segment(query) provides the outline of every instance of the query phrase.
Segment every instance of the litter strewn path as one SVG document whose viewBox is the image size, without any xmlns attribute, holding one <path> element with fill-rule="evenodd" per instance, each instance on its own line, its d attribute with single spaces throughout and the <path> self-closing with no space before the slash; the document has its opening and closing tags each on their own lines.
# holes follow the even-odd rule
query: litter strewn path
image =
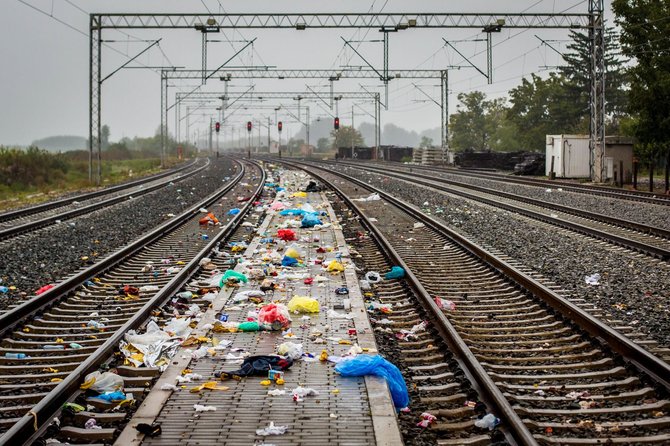
<svg viewBox="0 0 670 446">
<path fill-rule="evenodd" d="M 335 372 L 335 364 L 341 357 L 357 353 L 375 354 L 376 346 L 347 246 L 333 211 L 322 192 L 302 193 L 309 180 L 305 174 L 289 170 L 283 173 L 277 199 L 250 245 L 246 247 L 234 270 L 245 275 L 237 286 L 223 287 L 191 336 L 199 341 L 204 358 L 192 359 L 199 346 L 182 347 L 115 444 L 181 445 L 240 444 L 313 445 L 317 444 L 378 445 L 402 444 L 391 397 L 384 380 L 372 377 L 345 377 Z M 251 376 L 218 379 L 219 372 L 235 372 L 240 375 L 250 356 L 275 354 L 280 352 L 295 358 L 292 365 L 279 378 L 269 379 L 267 371 Z M 162 433 L 154 438 L 143 438 L 134 427 L 139 423 L 160 423 Z M 270 302 L 277 303 L 277 313 L 266 316 Z M 320 223 L 310 228 L 300 227 L 314 223 L 307 220 L 316 214 Z M 279 258 L 284 267 L 272 267 L 272 261 Z M 258 330 L 259 324 L 276 330 Z M 281 369 L 286 361 L 272 366 Z M 282 305 L 292 310 L 288 315 Z"/>
</svg>

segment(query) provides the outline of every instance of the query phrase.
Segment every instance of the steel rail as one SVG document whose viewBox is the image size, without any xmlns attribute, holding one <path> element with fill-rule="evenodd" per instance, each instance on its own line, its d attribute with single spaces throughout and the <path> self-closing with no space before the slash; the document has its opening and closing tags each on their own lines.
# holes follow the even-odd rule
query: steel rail
<svg viewBox="0 0 670 446">
<path fill-rule="evenodd" d="M 0 240 L 4 240 L 24 233 L 29 232 L 46 227 L 59 221 L 66 220 L 125 201 L 128 199 L 144 195 L 166 186 L 167 182 L 165 181 L 135 192 L 130 192 L 95 203 L 69 211 L 9 228 L 0 230 Z M 205 169 L 210 164 L 208 163 L 180 177 L 179 180 L 185 179 Z"/>
<path fill-rule="evenodd" d="M 176 173 L 191 167 L 198 161 L 194 161 L 182 167 L 146 177 L 129 182 L 101 189 L 97 191 L 81 194 L 75 196 L 47 202 L 29 207 L 5 212 L 0 214 L 0 223 L 30 215 L 70 204 L 76 201 L 86 200 L 136 186 L 168 176 Z"/>
<path fill-rule="evenodd" d="M 411 174 L 390 170 L 344 163 L 355 168 L 383 174 L 433 188 L 469 199 L 481 202 L 513 212 L 594 237 L 605 240 L 666 260 L 670 259 L 670 250 L 665 249 L 613 234 L 555 217 L 476 195 L 465 191 L 453 190 L 438 183 L 444 183 L 523 202 L 537 206 L 551 209 L 636 231 L 661 238 L 670 239 L 670 231 L 664 229 L 641 224 L 627 220 L 619 219 L 565 206 L 539 200 L 501 191 L 492 190 L 484 187 L 441 178 L 436 179 L 426 175 L 414 173 Z"/>
<path fill-rule="evenodd" d="M 238 162 L 241 168 L 239 174 L 223 189 L 208 196 L 199 203 L 194 205 L 176 217 L 166 222 L 117 251 L 96 263 L 58 284 L 53 288 L 31 299 L 0 315 L 0 339 L 4 338 L 12 329 L 23 322 L 27 318 L 32 317 L 54 305 L 76 289 L 81 283 L 114 266 L 126 258 L 162 236 L 173 226 L 184 222 L 198 213 L 200 208 L 212 202 L 230 190 L 240 181 L 244 174 L 244 167 Z"/>
<path fill-rule="evenodd" d="M 420 168 L 418 169 L 457 175 L 475 177 L 512 183 L 522 184 L 541 187 L 559 187 L 572 192 L 604 196 L 625 200 L 644 202 L 660 205 L 670 205 L 670 196 L 666 198 L 665 196 L 650 192 L 637 190 L 614 189 L 609 187 L 601 186 L 581 186 L 567 181 L 524 178 L 494 173 L 485 173 L 473 170 L 412 165 L 412 168 Z"/>
<path fill-rule="evenodd" d="M 516 283 L 543 301 L 567 319 L 573 321 L 582 329 L 587 332 L 605 347 L 619 354 L 627 361 L 649 376 L 668 391 L 670 391 L 670 365 L 658 357 L 652 354 L 631 340 L 565 298 L 557 294 L 538 281 L 478 245 L 466 237 L 452 230 L 445 224 L 430 216 L 423 213 L 420 209 L 362 181 L 342 173 L 329 171 L 331 173 L 378 194 L 386 200 L 418 218 L 423 223 L 453 240 L 460 247 Z M 313 176 L 315 168 L 325 170 L 316 165 L 302 162 L 295 162 L 301 165 L 307 166 L 311 169 L 301 168 Z M 274 162 L 287 162 L 275 159 Z"/>
<path fill-rule="evenodd" d="M 261 172 L 261 181 L 253 196 L 236 216 L 178 273 L 129 320 L 121 327 L 101 346 L 73 371 L 38 403 L 0 438 L 0 444 L 29 444 L 39 433 L 41 427 L 50 422 L 54 415 L 69 398 L 79 390 L 79 386 L 86 375 L 100 366 L 112 353 L 127 331 L 140 327 L 151 315 L 152 310 L 166 301 L 187 282 L 199 267 L 199 261 L 211 252 L 218 242 L 232 233 L 251 209 L 254 199 L 262 192 L 265 181 L 265 172 L 257 163 L 253 163 Z M 155 239 L 162 235 L 167 226 L 179 226 L 197 214 L 199 208 L 210 204 L 232 189 L 243 177 L 246 169 L 242 167 L 240 174 L 230 184 L 220 191 L 209 196 L 199 204 L 190 208 L 172 221 L 151 233 Z M 149 242 L 142 238 L 132 244 L 134 252 L 142 248 Z M 132 252 L 122 256 L 127 258 Z"/>
<path fill-rule="evenodd" d="M 381 232 L 365 215 L 358 205 L 347 196 L 334 184 L 310 169 L 294 165 L 326 184 L 351 208 L 355 211 L 364 226 L 368 228 L 380 247 L 384 250 L 391 261 L 405 269 L 407 282 L 416 294 L 422 306 L 434 319 L 436 327 L 468 374 L 473 378 L 478 386 L 484 391 L 482 397 L 485 401 L 504 422 L 505 426 L 516 442 L 522 445 L 537 445 L 538 443 L 514 409 L 461 337 L 446 316 L 439 308 L 433 299 L 410 268 Z M 337 172 L 330 172 L 348 180 L 354 180 L 357 185 L 373 190 L 370 186 L 346 176 Z M 285 161 L 280 161 L 286 164 L 292 164 Z M 402 207 L 402 211 L 408 211 Z"/>
</svg>

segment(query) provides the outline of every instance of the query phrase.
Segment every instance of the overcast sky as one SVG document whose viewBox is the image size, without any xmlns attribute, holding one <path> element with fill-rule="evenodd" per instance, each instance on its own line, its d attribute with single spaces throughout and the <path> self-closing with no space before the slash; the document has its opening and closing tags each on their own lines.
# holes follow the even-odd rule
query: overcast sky
<svg viewBox="0 0 670 446">
<path fill-rule="evenodd" d="M 530 0 L 485 1 L 407 0 L 341 0 L 334 2 L 307 0 L 142 0 L 86 0 L 1 0 L 0 8 L 0 145 L 27 144 L 36 139 L 53 135 L 88 135 L 88 12 L 194 12 L 198 13 L 313 12 L 446 12 L 586 12 L 588 1 Z M 345 29 L 319 30 L 299 31 L 291 30 L 240 30 L 211 35 L 220 42 L 209 43 L 209 68 L 218 67 L 245 44 L 240 42 L 257 37 L 253 50 L 244 51 L 231 65 L 266 65 L 284 69 L 307 68 L 336 68 L 343 65 L 364 65 L 363 61 L 344 46 L 340 36 L 350 40 L 377 40 L 382 36 L 376 31 Z M 450 112 L 454 113 L 459 93 L 481 90 L 491 97 L 503 95 L 531 73 L 546 74 L 547 68 L 561 63 L 560 56 L 537 39 L 535 34 L 547 40 L 560 51 L 566 50 L 568 30 L 504 30 L 494 36 L 494 85 L 487 85 L 484 77 L 471 67 L 450 71 Z M 128 69 L 120 71 L 103 84 L 102 122 L 111 127 L 111 139 L 152 135 L 160 124 L 160 75 L 155 71 L 144 69 Z M 486 62 L 484 35 L 477 30 L 414 30 L 390 34 L 390 69 L 436 69 L 467 64 L 457 53 L 444 47 L 443 36 L 485 72 Z M 138 59 L 139 64 L 150 66 L 176 66 L 200 69 L 200 33 L 193 30 L 163 30 L 104 31 L 103 39 L 111 41 L 103 49 L 103 76 L 117 68 L 148 45 L 144 40 L 163 39 L 159 47 L 154 47 Z M 419 131 L 440 126 L 440 109 L 411 83 L 416 82 L 429 95 L 439 101 L 439 82 L 403 80 L 393 80 L 390 85 L 389 110 L 382 110 L 382 125 L 391 122 L 411 130 Z M 328 90 L 328 82 L 316 80 L 268 80 L 254 80 L 255 91 L 305 91 L 307 85 L 314 89 Z M 373 79 L 336 81 L 336 91 L 362 91 L 361 83 L 371 90 L 383 92 L 379 82 Z M 382 69 L 382 45 L 378 42 L 362 42 L 358 49 L 372 64 Z M 240 110 L 233 121 L 236 125 L 275 113 L 269 110 L 281 101 L 264 103 L 265 110 Z M 351 125 L 351 101 L 341 100 L 339 113 L 343 125 Z M 373 114 L 372 105 L 360 104 L 355 109 L 356 124 L 373 119 L 361 109 Z M 210 118 L 202 113 L 191 120 L 191 132 L 206 128 Z M 191 81 L 171 88 L 170 102 L 174 101 L 174 91 L 190 91 L 195 84 Z M 245 90 L 253 84 L 248 80 L 230 82 L 230 90 Z M 327 112 L 314 103 L 310 105 L 311 115 L 331 119 Z M 223 91 L 222 81 L 208 82 L 203 91 Z M 288 116 L 281 117 L 291 133 L 297 131 L 297 124 L 291 124 Z M 607 0 L 607 19 L 612 22 L 611 1 Z M 170 114 L 168 125 L 173 134 L 175 118 Z M 295 101 L 287 100 L 282 105 L 295 105 Z"/>
</svg>

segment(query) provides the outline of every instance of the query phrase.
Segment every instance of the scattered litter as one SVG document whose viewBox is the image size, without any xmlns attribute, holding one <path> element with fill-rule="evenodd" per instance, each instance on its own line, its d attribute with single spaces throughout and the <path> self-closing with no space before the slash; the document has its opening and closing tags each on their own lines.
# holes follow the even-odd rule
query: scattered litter
<svg viewBox="0 0 670 446">
<path fill-rule="evenodd" d="M 382 377 L 386 379 L 395 407 L 400 408 L 409 406 L 409 397 L 406 385 L 401 373 L 395 365 L 378 355 L 358 355 L 340 362 L 336 366 L 334 370 L 344 376 L 358 376 L 373 375 Z"/>
<path fill-rule="evenodd" d="M 308 388 L 302 387 L 298 387 L 292 390 L 293 400 L 297 402 L 303 401 L 301 399 L 307 396 L 315 396 L 319 395 L 319 392 L 312 388 Z"/>
<path fill-rule="evenodd" d="M 166 383 L 161 386 L 161 390 L 177 391 L 178 389 L 178 387 L 176 385 L 168 383 Z"/>
<path fill-rule="evenodd" d="M 194 404 L 194 406 L 193 406 L 196 412 L 202 412 L 215 411 L 218 409 L 214 406 L 207 406 L 198 404 Z"/>
<path fill-rule="evenodd" d="M 265 428 L 256 430 L 256 434 L 261 436 L 278 435 L 283 435 L 288 430 L 288 426 L 274 426 L 274 422 L 270 421 L 269 425 Z"/>
<path fill-rule="evenodd" d="M 260 376 L 267 376 L 268 370 L 276 370 L 283 371 L 289 369 L 293 364 L 293 360 L 289 357 L 270 355 L 259 355 L 245 358 L 240 369 L 230 372 L 221 372 L 217 374 L 223 379 L 233 377 Z"/>
<path fill-rule="evenodd" d="M 400 279 L 404 277 L 405 275 L 405 270 L 402 268 L 398 266 L 393 266 L 389 272 L 385 274 L 384 278 L 388 280 L 393 279 Z"/>
<path fill-rule="evenodd" d="M 382 281 L 381 274 L 375 271 L 370 271 L 365 274 L 365 280 L 370 284 L 374 284 Z"/>
<path fill-rule="evenodd" d="M 304 296 L 295 295 L 287 304 L 288 310 L 293 313 L 318 313 L 320 309 L 319 302 L 315 299 Z"/>
<path fill-rule="evenodd" d="M 475 422 L 475 426 L 482 428 L 487 428 L 492 431 L 499 423 L 500 425 L 500 420 L 492 414 L 487 414 L 482 418 L 476 421 Z"/>
<path fill-rule="evenodd" d="M 352 201 L 367 202 L 372 201 L 376 201 L 381 200 L 381 198 L 378 193 L 374 193 L 368 196 L 369 197 L 353 199 Z"/>
<path fill-rule="evenodd" d="M 97 425 L 97 423 L 96 419 L 92 418 L 91 418 L 86 421 L 85 426 L 84 424 L 85 429 L 91 430 L 98 429 L 102 429 L 102 427 Z"/>
<path fill-rule="evenodd" d="M 418 222 L 413 225 L 413 229 L 419 229 L 425 227 L 425 224 L 420 222 Z"/>
<path fill-rule="evenodd" d="M 281 389 L 273 389 L 268 391 L 268 395 L 273 396 L 278 396 L 285 395 L 286 393 L 286 391 Z"/>
<path fill-rule="evenodd" d="M 450 311 L 454 311 L 456 308 L 456 304 L 452 301 L 438 297 L 435 297 L 434 299 L 437 306 L 441 309 Z"/>
<path fill-rule="evenodd" d="M 277 353 L 280 355 L 289 357 L 294 360 L 301 358 L 303 354 L 303 348 L 302 344 L 299 344 L 291 342 L 284 342 L 278 346 Z"/>
<path fill-rule="evenodd" d="M 586 284 L 596 286 L 600 284 L 601 275 L 598 273 L 596 273 L 589 276 L 585 276 L 585 280 Z"/>
<path fill-rule="evenodd" d="M 437 417 L 427 412 L 425 412 L 420 415 L 421 419 L 421 421 L 417 423 L 417 427 L 427 428 L 437 420 Z"/>
</svg>

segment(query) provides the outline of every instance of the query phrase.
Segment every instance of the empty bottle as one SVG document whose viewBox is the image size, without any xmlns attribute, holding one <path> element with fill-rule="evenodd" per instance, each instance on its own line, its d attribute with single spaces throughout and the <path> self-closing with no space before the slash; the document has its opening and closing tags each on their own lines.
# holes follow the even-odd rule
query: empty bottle
<svg viewBox="0 0 670 446">
<path fill-rule="evenodd" d="M 8 352 L 6 353 L 5 354 L 5 358 L 8 359 L 23 359 L 27 357 L 26 354 L 22 353 L 12 353 Z"/>
</svg>

